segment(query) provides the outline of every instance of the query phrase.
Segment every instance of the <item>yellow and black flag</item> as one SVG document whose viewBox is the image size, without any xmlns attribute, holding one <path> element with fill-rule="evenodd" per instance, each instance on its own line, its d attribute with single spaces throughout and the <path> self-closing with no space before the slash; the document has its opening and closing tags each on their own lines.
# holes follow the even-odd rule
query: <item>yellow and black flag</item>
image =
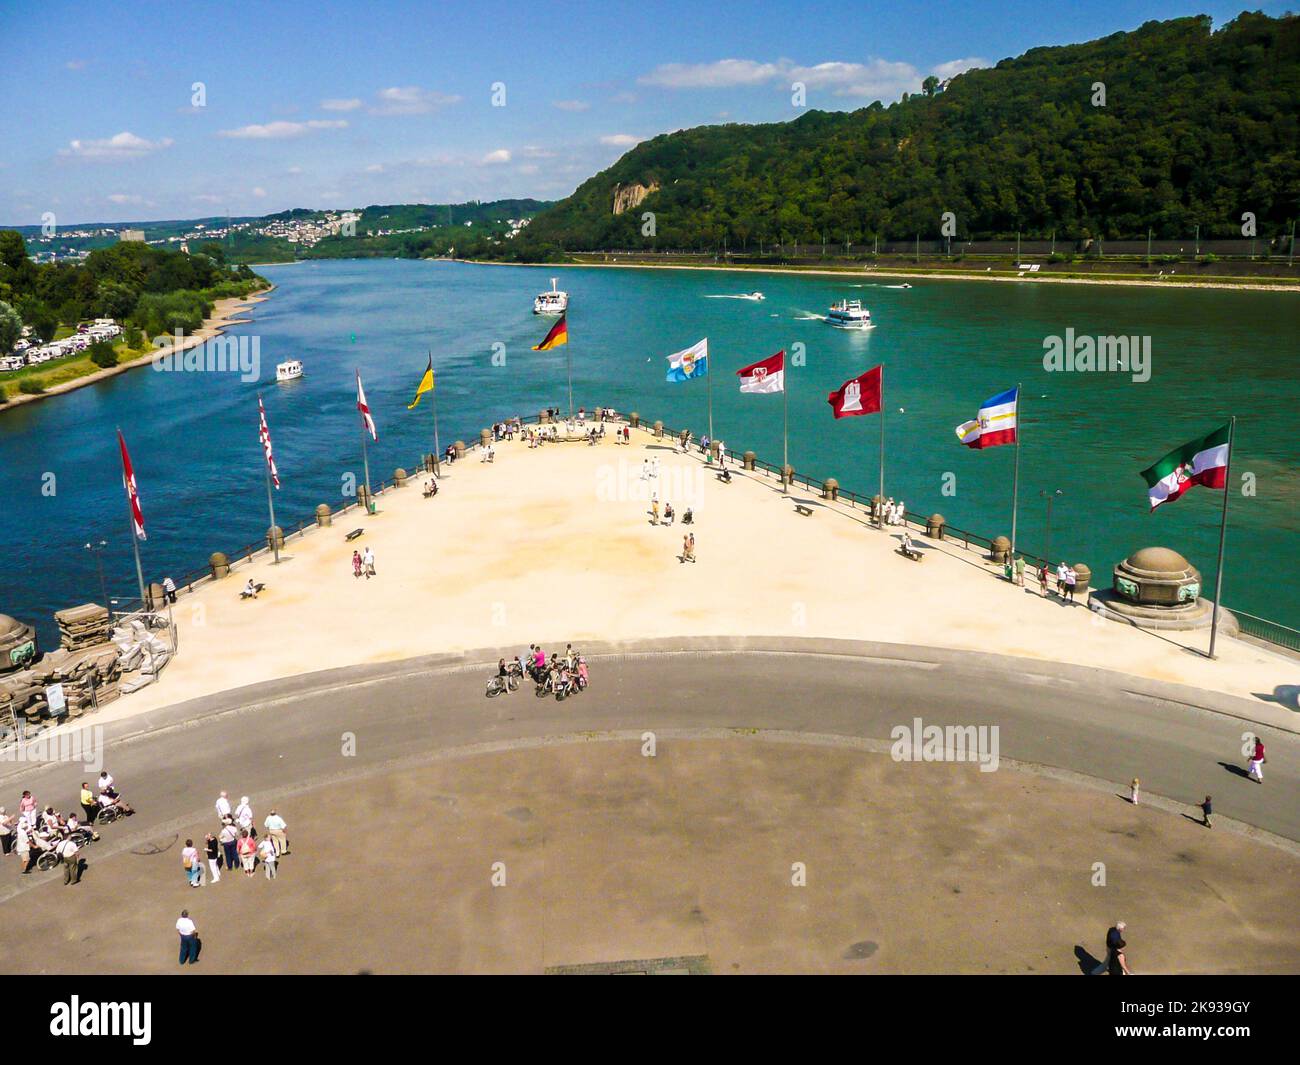
<svg viewBox="0 0 1300 1065">
<path fill-rule="evenodd" d="M 414 409 L 418 404 L 422 395 L 426 392 L 433 392 L 435 385 L 435 379 L 432 367 L 432 360 L 430 354 L 428 366 L 422 377 L 412 402 L 408 405 L 408 409 Z"/>
<path fill-rule="evenodd" d="M 567 331 L 566 316 L 561 316 L 540 344 L 531 349 L 535 351 L 545 351 L 567 343 Z"/>
</svg>

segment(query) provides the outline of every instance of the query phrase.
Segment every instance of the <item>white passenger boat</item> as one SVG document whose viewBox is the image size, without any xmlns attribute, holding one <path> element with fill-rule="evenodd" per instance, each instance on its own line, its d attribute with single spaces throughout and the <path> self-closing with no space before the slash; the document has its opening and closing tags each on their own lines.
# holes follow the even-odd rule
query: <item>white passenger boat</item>
<svg viewBox="0 0 1300 1065">
<path fill-rule="evenodd" d="M 742 295 L 738 298 L 754 301 L 762 301 L 766 298 L 763 293 L 756 291 Z"/>
<path fill-rule="evenodd" d="M 302 363 L 298 360 L 289 360 L 276 365 L 276 381 L 281 382 L 297 379 L 303 375 L 303 368 Z"/>
<path fill-rule="evenodd" d="M 552 278 L 551 290 L 540 294 L 535 298 L 533 312 L 538 315 L 557 316 L 564 314 L 567 310 L 568 300 L 567 292 L 559 291 L 556 287 L 557 278 Z"/>
<path fill-rule="evenodd" d="M 870 312 L 861 306 L 861 300 L 841 300 L 831 306 L 825 319 L 827 323 L 837 328 L 850 329 L 867 329 L 872 327 Z"/>
</svg>

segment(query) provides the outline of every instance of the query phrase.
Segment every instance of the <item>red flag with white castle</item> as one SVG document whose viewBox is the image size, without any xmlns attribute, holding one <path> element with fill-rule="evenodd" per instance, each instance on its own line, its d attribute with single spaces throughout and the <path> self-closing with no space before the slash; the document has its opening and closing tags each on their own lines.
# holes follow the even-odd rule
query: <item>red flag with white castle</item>
<svg viewBox="0 0 1300 1065">
<path fill-rule="evenodd" d="M 882 366 L 878 366 L 856 377 L 845 382 L 838 391 L 831 392 L 828 396 L 828 402 L 832 407 L 835 419 L 880 412 L 882 404 Z"/>
<path fill-rule="evenodd" d="M 262 400 L 259 395 L 259 436 L 264 452 L 270 478 L 277 490 L 280 486 L 277 468 L 274 458 L 267 420 Z"/>
<path fill-rule="evenodd" d="M 133 468 L 122 433 L 118 429 L 118 433 L 123 472 L 123 481 L 128 500 L 134 534 L 138 540 L 143 541 L 147 539 L 141 507 Z"/>
<path fill-rule="evenodd" d="M 737 370 L 736 374 L 740 379 L 740 392 L 745 393 L 775 393 L 784 391 L 784 365 L 785 351 L 781 350 L 773 356 Z"/>
<path fill-rule="evenodd" d="M 363 389 L 358 369 L 356 373 L 357 383 L 357 408 L 361 415 L 364 427 L 369 433 L 373 440 L 377 441 L 376 428 Z"/>
</svg>

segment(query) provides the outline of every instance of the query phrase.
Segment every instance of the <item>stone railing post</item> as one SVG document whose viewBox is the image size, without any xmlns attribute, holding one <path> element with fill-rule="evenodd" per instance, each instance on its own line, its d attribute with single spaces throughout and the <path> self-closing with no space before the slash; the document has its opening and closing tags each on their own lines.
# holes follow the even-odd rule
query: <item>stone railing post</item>
<svg viewBox="0 0 1300 1065">
<path fill-rule="evenodd" d="M 332 511 L 328 504 L 322 503 L 315 508 L 315 519 L 318 527 L 324 527 L 332 525 Z"/>
<path fill-rule="evenodd" d="M 211 554 L 209 560 L 209 564 L 213 580 L 223 578 L 229 574 L 230 570 L 230 566 L 228 558 L 224 553 L 218 551 Z"/>
<path fill-rule="evenodd" d="M 927 518 L 925 536 L 943 541 L 945 533 L 946 520 L 941 514 L 936 513 Z M 879 499 L 878 495 L 875 499 Z"/>
</svg>

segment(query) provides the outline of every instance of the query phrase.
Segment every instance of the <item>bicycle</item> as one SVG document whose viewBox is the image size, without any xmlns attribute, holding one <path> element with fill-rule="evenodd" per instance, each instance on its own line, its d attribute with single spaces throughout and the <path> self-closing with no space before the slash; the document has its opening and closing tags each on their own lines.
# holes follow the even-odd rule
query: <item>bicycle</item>
<svg viewBox="0 0 1300 1065">
<path fill-rule="evenodd" d="M 503 693 L 516 691 L 519 686 L 519 679 L 517 674 L 511 673 L 505 677 L 498 675 L 494 676 L 488 681 L 485 694 L 489 698 L 494 698 Z"/>
</svg>

